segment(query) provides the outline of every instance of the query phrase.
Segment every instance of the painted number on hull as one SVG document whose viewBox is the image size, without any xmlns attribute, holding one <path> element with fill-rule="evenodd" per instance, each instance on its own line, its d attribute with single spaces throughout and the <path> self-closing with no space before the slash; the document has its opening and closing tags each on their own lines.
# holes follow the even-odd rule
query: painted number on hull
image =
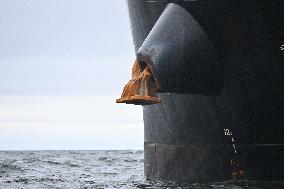
<svg viewBox="0 0 284 189">
<path fill-rule="evenodd" d="M 224 135 L 227 136 L 231 136 L 232 134 L 232 132 L 228 129 L 224 129 Z"/>
</svg>

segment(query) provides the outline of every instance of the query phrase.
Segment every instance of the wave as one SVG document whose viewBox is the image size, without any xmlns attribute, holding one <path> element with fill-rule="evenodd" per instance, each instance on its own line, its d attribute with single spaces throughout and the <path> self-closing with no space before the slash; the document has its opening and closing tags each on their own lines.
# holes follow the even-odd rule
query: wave
<svg viewBox="0 0 284 189">
<path fill-rule="evenodd" d="M 0 162 L 0 169 L 2 173 L 10 171 L 23 171 L 22 165 L 23 163 L 22 161 L 14 159 L 5 159 L 1 161 Z"/>
</svg>

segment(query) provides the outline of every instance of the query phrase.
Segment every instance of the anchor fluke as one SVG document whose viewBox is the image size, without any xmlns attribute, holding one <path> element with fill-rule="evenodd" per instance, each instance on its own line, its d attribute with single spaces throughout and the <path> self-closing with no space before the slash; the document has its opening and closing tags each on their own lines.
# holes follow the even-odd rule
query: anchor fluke
<svg viewBox="0 0 284 189">
<path fill-rule="evenodd" d="M 149 105 L 153 104 L 160 103 L 160 98 L 157 98 L 157 92 L 156 94 L 157 87 L 154 80 L 151 69 L 148 65 L 144 66 L 140 65 L 138 61 L 136 59 L 132 68 L 132 78 L 125 86 L 122 93 L 121 98 L 117 99 L 115 103 L 122 103 L 138 105 Z"/>
</svg>

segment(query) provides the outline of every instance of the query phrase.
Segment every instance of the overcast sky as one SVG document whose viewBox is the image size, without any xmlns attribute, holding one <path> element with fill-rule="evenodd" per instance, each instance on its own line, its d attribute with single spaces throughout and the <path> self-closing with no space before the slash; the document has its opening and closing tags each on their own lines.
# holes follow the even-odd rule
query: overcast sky
<svg viewBox="0 0 284 189">
<path fill-rule="evenodd" d="M 79 94 L 115 94 L 120 93 L 121 87 L 128 80 L 134 56 L 134 48 L 133 48 L 126 2 L 123 0 L 110 0 L 106 1 L 92 0 L 1 0 L 0 9 L 0 94 Z"/>
<path fill-rule="evenodd" d="M 115 104 L 115 98 L 119 98 L 125 83 L 131 78 L 131 69 L 135 56 L 132 40 L 126 2 L 121 0 L 0 0 L 0 150 L 59 149 L 143 149 L 143 134 L 142 111 L 141 106 Z"/>
</svg>

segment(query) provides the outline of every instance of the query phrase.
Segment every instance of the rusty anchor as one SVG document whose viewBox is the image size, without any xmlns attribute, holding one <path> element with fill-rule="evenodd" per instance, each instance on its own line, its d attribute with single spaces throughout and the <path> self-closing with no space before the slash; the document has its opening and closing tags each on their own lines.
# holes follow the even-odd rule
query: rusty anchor
<svg viewBox="0 0 284 189">
<path fill-rule="evenodd" d="M 142 67 L 136 59 L 132 68 L 132 78 L 125 86 L 122 93 L 121 98 L 117 99 L 115 103 L 122 103 L 138 105 L 149 105 L 153 104 L 160 103 L 160 98 L 157 98 L 157 92 L 156 94 L 157 87 L 154 80 L 152 73 L 152 72 L 149 66 L 145 64 L 146 66 Z"/>
</svg>

